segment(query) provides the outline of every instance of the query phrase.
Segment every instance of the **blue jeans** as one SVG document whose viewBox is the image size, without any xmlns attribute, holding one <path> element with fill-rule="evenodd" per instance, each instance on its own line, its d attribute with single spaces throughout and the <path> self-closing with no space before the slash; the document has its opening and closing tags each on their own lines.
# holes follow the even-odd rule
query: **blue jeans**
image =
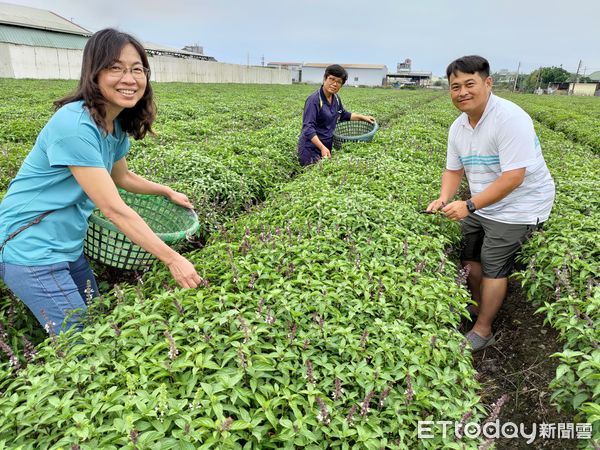
<svg viewBox="0 0 600 450">
<path fill-rule="evenodd" d="M 47 332 L 57 333 L 76 326 L 81 330 L 80 316 L 87 308 L 85 301 L 87 283 L 88 279 L 92 290 L 90 296 L 98 297 L 98 290 L 95 278 L 88 262 L 83 254 L 74 262 L 64 262 L 41 266 L 24 266 L 0 262 L 0 277 L 11 291 L 28 307 Z"/>
</svg>

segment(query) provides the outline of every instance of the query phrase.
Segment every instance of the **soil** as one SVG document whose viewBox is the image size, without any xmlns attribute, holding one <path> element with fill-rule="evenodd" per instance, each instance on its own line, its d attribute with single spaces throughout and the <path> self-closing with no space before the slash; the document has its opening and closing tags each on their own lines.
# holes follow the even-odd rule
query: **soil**
<svg viewBox="0 0 600 450">
<path fill-rule="evenodd" d="M 501 425 L 507 422 L 518 424 L 523 423 L 528 434 L 532 429 L 532 424 L 537 424 L 539 433 L 539 424 L 574 423 L 572 415 L 558 412 L 555 406 L 550 403 L 551 392 L 548 387 L 554 377 L 559 360 L 549 356 L 563 349 L 556 330 L 543 323 L 544 315 L 534 313 L 536 309 L 526 298 L 518 283 L 510 280 L 507 297 L 494 323 L 494 330 L 497 334 L 496 344 L 474 355 L 474 366 L 478 372 L 478 378 L 482 386 L 482 402 L 490 412 L 493 404 L 504 394 L 509 394 L 509 399 L 504 405 L 498 417 Z M 576 449 L 580 439 L 546 439 L 538 438 L 528 444 L 525 438 L 503 438 L 495 441 L 496 449 L 552 449 L 561 450 Z"/>
</svg>

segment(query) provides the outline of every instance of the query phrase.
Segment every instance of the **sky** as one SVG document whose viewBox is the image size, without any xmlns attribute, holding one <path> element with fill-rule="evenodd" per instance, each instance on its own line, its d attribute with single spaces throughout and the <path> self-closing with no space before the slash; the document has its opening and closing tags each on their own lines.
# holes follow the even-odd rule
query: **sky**
<svg viewBox="0 0 600 450">
<path fill-rule="evenodd" d="M 206 54 L 226 63 L 259 65 L 273 61 L 372 64 L 386 64 L 390 73 L 396 72 L 396 64 L 410 57 L 413 70 L 429 71 L 438 76 L 444 76 L 447 64 L 462 55 L 477 54 L 488 58 L 493 72 L 504 69 L 528 73 L 541 66 L 561 66 L 574 74 L 581 60 L 580 74 L 600 71 L 600 54 L 598 50 L 600 21 L 600 0 L 579 0 L 573 3 L 554 0 L 381 0 L 375 1 L 361 0 L 108 0 L 92 1 L 70 0 L 0 0 L 5 2 L 50 10 L 92 31 L 108 27 L 116 27 L 135 36 L 143 42 L 151 42 L 178 48 L 194 44 L 202 45 Z"/>
</svg>

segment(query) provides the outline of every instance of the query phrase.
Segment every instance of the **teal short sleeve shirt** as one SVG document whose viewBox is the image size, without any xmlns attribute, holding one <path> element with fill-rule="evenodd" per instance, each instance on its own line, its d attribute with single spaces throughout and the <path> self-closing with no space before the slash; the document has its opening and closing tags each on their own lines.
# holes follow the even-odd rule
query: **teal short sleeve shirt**
<svg viewBox="0 0 600 450">
<path fill-rule="evenodd" d="M 82 101 L 66 104 L 56 112 L 40 133 L 32 150 L 26 158 L 16 176 L 9 185 L 6 195 L 0 204 L 0 244 L 9 235 L 47 211 L 55 210 L 39 223 L 28 228 L 9 241 L 0 255 L 0 261 L 12 264 L 32 266 L 76 261 L 82 253 L 88 219 L 95 206 L 72 175 L 69 166 L 102 167 L 110 173 L 115 162 L 121 159 L 128 153 L 130 144 L 128 137 L 122 130 L 119 123 L 115 121 L 114 134 L 108 134 L 96 125 Z"/>
</svg>

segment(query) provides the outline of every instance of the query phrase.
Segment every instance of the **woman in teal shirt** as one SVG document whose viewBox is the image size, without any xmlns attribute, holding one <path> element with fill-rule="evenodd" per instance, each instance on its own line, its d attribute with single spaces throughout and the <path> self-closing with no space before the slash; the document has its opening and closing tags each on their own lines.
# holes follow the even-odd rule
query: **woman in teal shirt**
<svg viewBox="0 0 600 450">
<path fill-rule="evenodd" d="M 152 88 L 149 81 L 149 63 L 143 46 L 132 36 L 113 29 L 106 29 L 93 34 L 84 48 L 81 77 L 75 94 L 55 102 L 56 112 L 40 133 L 32 150 L 23 163 L 0 205 L 0 278 L 28 307 L 47 330 L 61 331 L 79 323 L 79 313 L 86 310 L 85 297 L 97 295 L 96 281 L 83 252 L 83 243 L 87 228 L 87 221 L 95 206 L 129 238 L 167 265 L 178 284 L 185 288 L 195 288 L 201 281 L 192 263 L 161 241 L 137 213 L 125 204 L 118 193 L 117 187 L 136 193 L 162 195 L 179 205 L 191 208 L 191 204 L 186 196 L 167 187 L 147 180 L 129 170 L 125 157 L 129 149 L 129 135 L 140 140 L 150 131 L 155 117 L 155 107 Z"/>
</svg>

